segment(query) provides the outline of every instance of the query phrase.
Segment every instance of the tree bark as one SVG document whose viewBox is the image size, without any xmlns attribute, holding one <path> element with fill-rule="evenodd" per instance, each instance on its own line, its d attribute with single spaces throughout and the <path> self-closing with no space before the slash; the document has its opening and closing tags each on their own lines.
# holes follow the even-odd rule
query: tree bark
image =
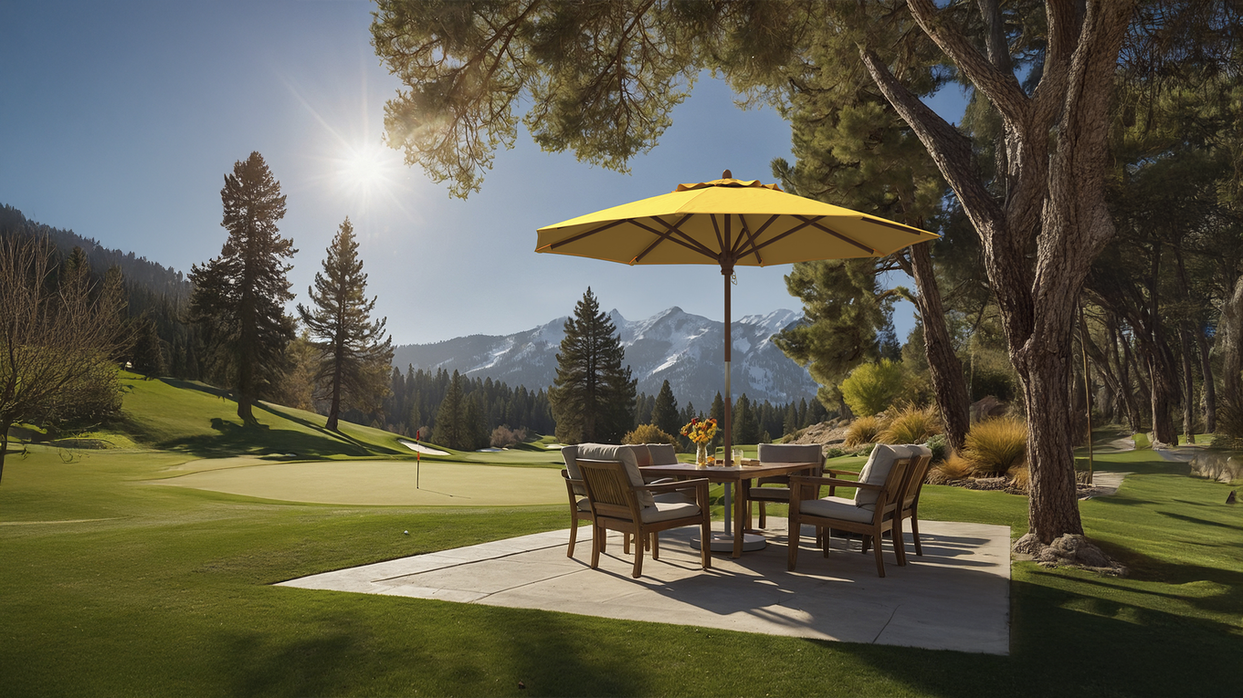
<svg viewBox="0 0 1243 698">
<path fill-rule="evenodd" d="M 955 354 L 946 324 L 940 291 L 936 281 L 928 245 L 920 244 L 911 248 L 911 270 L 919 293 L 917 304 L 923 322 L 926 357 L 929 363 L 931 380 L 946 437 L 954 452 L 961 453 L 965 447 L 965 438 L 970 426 L 970 403 L 961 362 Z"/>
<path fill-rule="evenodd" d="M 1191 356 L 1193 341 L 1200 361 L 1204 395 L 1203 412 L 1206 433 L 1212 433 L 1215 429 L 1215 395 L 1212 372 L 1202 328 L 1203 322 L 1197 321 L 1194 327 L 1189 316 L 1193 303 L 1185 267 L 1181 246 L 1175 246 L 1174 250 L 1179 284 L 1184 305 L 1187 310 L 1180 322 L 1180 339 L 1183 345 L 1186 391 L 1184 417 L 1184 424 L 1189 443 L 1194 443 L 1192 407 L 1195 403 L 1193 378 L 1191 364 L 1193 360 Z"/>
<path fill-rule="evenodd" d="M 0 481 L 2 481 L 5 459 L 7 454 L 8 434 L 11 423 L 6 421 L 0 424 Z"/>
<path fill-rule="evenodd" d="M 1197 327 L 1194 336 L 1198 350 L 1201 363 L 1201 369 L 1203 381 L 1203 395 L 1205 432 L 1211 434 L 1216 432 L 1216 393 L 1214 376 L 1211 365 L 1208 344 L 1202 328 Z"/>
<path fill-rule="evenodd" d="M 1243 276 L 1236 280 L 1232 295 L 1223 305 L 1219 321 L 1218 345 L 1222 360 L 1222 391 L 1220 403 L 1223 425 L 1230 436 L 1236 437 L 1243 436 L 1243 379 L 1240 374 L 1243 370 L 1243 354 L 1240 350 L 1240 345 L 1243 340 Z"/>
</svg>

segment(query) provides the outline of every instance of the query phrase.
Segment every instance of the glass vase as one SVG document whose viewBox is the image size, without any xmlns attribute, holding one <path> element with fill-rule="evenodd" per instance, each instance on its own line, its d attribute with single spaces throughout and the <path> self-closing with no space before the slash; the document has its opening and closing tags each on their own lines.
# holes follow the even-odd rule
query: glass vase
<svg viewBox="0 0 1243 698">
<path fill-rule="evenodd" d="M 701 466 L 706 466 L 708 463 L 708 448 L 706 443 L 697 443 L 696 460 L 696 465 Z"/>
</svg>

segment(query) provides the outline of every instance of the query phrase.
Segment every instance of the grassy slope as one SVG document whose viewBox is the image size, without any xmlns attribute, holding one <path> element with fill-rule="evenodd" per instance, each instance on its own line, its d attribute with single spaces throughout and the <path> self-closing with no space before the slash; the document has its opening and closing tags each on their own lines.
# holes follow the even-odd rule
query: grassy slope
<svg viewBox="0 0 1243 698">
<path fill-rule="evenodd" d="M 565 526 L 563 506 L 504 510 L 372 508 L 283 504 L 142 484 L 165 468 L 212 450 L 175 434 L 166 438 L 178 451 L 79 452 L 67 463 L 65 451 L 35 446 L 27 458 L 10 458 L 0 492 L 0 676 L 5 695 L 701 695 L 1237 695 L 1237 659 L 1243 655 L 1243 511 L 1222 505 L 1228 487 L 1185 477 L 1185 466 L 1154 461 L 1151 451 L 1098 456 L 1098 469 L 1132 471 L 1118 496 L 1085 502 L 1081 508 L 1089 532 L 1135 568 L 1132 578 L 1118 580 L 1015 563 L 1012 591 L 1013 655 L 1002 657 L 814 641 L 430 601 L 276 588 L 269 583 L 310 573 Z M 981 521 L 1025 528 L 1025 499 L 998 493 L 928 487 L 924 493 L 923 518 Z M 161 414 L 175 413 L 176 403 L 153 406 Z M 146 429 L 176 433 L 176 424 Z"/>
<path fill-rule="evenodd" d="M 301 459 L 415 458 L 415 452 L 400 443 L 406 438 L 389 432 L 341 421 L 339 434 L 325 429 L 326 418 L 319 414 L 263 402 L 254 410 L 259 426 L 243 426 L 236 414 L 236 405 L 220 390 L 201 383 L 169 379 L 149 380 L 135 374 L 123 374 L 125 420 L 122 427 L 132 438 L 149 447 L 205 458 L 241 455 L 294 455 Z M 448 456 L 421 455 L 423 459 L 513 465 L 552 465 L 560 463 L 559 452 L 531 449 L 489 454 L 450 451 Z"/>
</svg>

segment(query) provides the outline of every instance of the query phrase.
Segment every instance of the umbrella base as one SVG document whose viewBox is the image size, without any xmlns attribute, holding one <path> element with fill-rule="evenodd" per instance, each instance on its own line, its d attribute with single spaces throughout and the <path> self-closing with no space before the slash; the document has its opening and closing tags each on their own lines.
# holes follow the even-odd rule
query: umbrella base
<svg viewBox="0 0 1243 698">
<path fill-rule="evenodd" d="M 732 534 L 721 532 L 714 532 L 711 536 L 709 547 L 711 552 L 732 553 L 734 546 L 734 540 Z M 766 548 L 766 540 L 761 534 L 743 534 L 743 551 L 748 552 L 760 550 Z M 691 546 L 697 550 L 701 548 L 701 537 L 697 535 L 691 538 Z"/>
</svg>

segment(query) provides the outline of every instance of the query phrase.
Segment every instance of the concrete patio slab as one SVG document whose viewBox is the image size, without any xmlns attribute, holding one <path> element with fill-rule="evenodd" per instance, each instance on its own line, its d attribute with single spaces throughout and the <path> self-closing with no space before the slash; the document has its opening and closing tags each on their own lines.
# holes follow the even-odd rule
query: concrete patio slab
<svg viewBox="0 0 1243 698">
<path fill-rule="evenodd" d="M 786 571 L 788 540 L 783 520 L 764 532 L 770 545 L 737 560 L 714 554 L 710 571 L 700 569 L 699 554 L 689 543 L 695 528 L 660 533 L 660 561 L 645 556 L 642 578 L 632 579 L 633 556 L 623 554 L 621 534 L 611 534 L 597 570 L 590 569 L 590 527 L 581 528 L 574 558 L 567 558 L 568 529 L 399 559 L 287 581 L 279 586 L 364 593 L 554 611 L 609 618 L 681 624 L 765 634 L 1007 655 L 1009 651 L 1010 532 L 1008 527 L 946 522 L 920 522 L 924 556 L 916 557 L 907 533 L 908 566 L 899 568 L 886 542 L 885 578 L 877 577 L 873 554 L 860 555 L 858 541 L 834 540 L 828 558 L 813 548 L 814 533 L 805 528 L 796 572 Z"/>
</svg>

